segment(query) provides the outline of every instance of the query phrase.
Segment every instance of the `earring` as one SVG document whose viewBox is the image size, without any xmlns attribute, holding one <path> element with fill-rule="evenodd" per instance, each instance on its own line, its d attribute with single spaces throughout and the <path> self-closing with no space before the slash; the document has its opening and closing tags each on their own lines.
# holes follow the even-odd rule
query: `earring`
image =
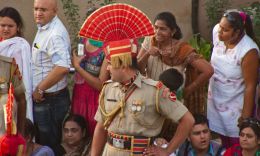
<svg viewBox="0 0 260 156">
<path fill-rule="evenodd" d="M 172 33 L 172 38 L 175 34 L 176 33 Z"/>
<path fill-rule="evenodd" d="M 176 31 L 173 31 L 171 34 L 172 37 L 175 35 Z"/>
</svg>

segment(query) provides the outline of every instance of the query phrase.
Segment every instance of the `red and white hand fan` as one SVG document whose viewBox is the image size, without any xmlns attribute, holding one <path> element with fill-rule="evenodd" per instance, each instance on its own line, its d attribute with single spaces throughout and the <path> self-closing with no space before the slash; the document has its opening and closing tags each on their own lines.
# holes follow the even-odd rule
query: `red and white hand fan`
<svg viewBox="0 0 260 156">
<path fill-rule="evenodd" d="M 130 5 L 119 3 L 114 3 L 116 4 L 107 5 L 100 8 L 94 12 L 86 19 L 79 32 L 79 36 L 89 38 L 100 41 L 116 41 L 125 39 L 129 39 L 140 38 L 145 36 L 149 36 L 154 34 L 154 29 L 152 24 L 148 17 L 144 13 L 138 9 Z"/>
</svg>

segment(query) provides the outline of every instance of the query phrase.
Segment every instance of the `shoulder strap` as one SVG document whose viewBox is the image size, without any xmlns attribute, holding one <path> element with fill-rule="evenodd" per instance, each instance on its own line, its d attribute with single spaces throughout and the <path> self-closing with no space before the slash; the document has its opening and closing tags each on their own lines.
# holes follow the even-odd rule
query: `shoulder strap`
<svg viewBox="0 0 260 156">
<path fill-rule="evenodd" d="M 121 119 L 124 116 L 123 111 L 124 113 L 125 102 L 130 96 L 136 88 L 136 85 L 134 85 L 130 86 L 130 87 L 127 91 L 124 99 L 121 100 L 117 105 L 115 109 L 108 113 L 106 112 L 105 108 L 104 99 L 105 101 L 104 96 L 104 91 L 106 87 L 106 83 L 103 87 L 103 88 L 100 94 L 99 101 L 100 109 L 103 116 L 105 120 L 103 121 L 105 121 L 103 125 L 104 125 L 105 129 L 107 129 L 115 117 L 119 114 Z"/>
</svg>

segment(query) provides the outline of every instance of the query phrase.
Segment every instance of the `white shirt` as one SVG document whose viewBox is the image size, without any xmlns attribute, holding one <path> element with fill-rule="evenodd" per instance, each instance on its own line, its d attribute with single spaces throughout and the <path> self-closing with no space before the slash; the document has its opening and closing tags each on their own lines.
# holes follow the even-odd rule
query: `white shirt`
<svg viewBox="0 0 260 156">
<path fill-rule="evenodd" d="M 15 58 L 17 64 L 22 75 L 24 85 L 25 85 L 26 92 L 25 96 L 26 96 L 27 107 L 26 112 L 26 117 L 33 121 L 32 104 L 32 80 L 31 61 L 31 49 L 29 43 L 24 39 L 20 37 L 12 37 L 14 38 L 7 39 L 0 42 L 0 55 Z"/>
<path fill-rule="evenodd" d="M 245 55 L 252 49 L 256 49 L 259 54 L 259 49 L 255 43 L 250 37 L 245 34 L 236 46 L 232 49 L 226 49 L 224 42 L 219 40 L 218 35 L 218 29 L 219 25 L 216 25 L 213 31 L 213 42 L 214 46 L 211 59 L 211 64 L 214 69 L 214 73 L 209 82 L 208 101 L 207 113 L 209 121 L 209 125 L 210 129 L 216 132 L 226 136 L 233 137 L 238 137 L 239 132 L 239 128 L 237 126 L 237 121 L 241 114 L 243 108 L 244 98 L 244 93 L 245 87 L 244 80 L 241 67 L 242 61 Z"/>
<path fill-rule="evenodd" d="M 70 58 L 70 42 L 69 35 L 66 29 L 60 20 L 56 15 L 49 23 L 43 26 L 38 26 L 38 30 L 32 46 L 32 59 L 33 81 L 33 91 L 39 83 L 46 78 L 49 73 L 53 68 L 54 66 L 58 66 L 65 67 L 69 69 L 71 63 Z M 64 78 L 50 88 L 45 91 L 47 92 L 53 92 L 61 90 L 67 86 L 67 76 L 64 76 Z"/>
</svg>

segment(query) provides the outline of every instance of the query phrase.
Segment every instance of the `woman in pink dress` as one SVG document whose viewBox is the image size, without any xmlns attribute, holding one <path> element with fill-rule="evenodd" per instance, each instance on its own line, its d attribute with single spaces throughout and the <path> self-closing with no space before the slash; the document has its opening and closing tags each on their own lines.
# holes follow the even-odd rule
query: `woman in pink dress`
<svg viewBox="0 0 260 156">
<path fill-rule="evenodd" d="M 96 123 L 94 116 L 97 110 L 99 93 L 102 88 L 102 84 L 109 79 L 109 74 L 106 68 L 106 61 L 104 61 L 105 55 L 101 48 L 103 44 L 100 42 L 89 39 L 83 39 L 82 42 L 84 45 L 84 56 L 79 56 L 75 54 L 75 51 L 73 52 L 72 63 L 76 71 L 75 78 L 74 76 L 75 83 L 73 91 L 72 104 L 72 113 L 82 115 L 86 119 L 89 136 L 93 136 L 94 131 Z"/>
</svg>

